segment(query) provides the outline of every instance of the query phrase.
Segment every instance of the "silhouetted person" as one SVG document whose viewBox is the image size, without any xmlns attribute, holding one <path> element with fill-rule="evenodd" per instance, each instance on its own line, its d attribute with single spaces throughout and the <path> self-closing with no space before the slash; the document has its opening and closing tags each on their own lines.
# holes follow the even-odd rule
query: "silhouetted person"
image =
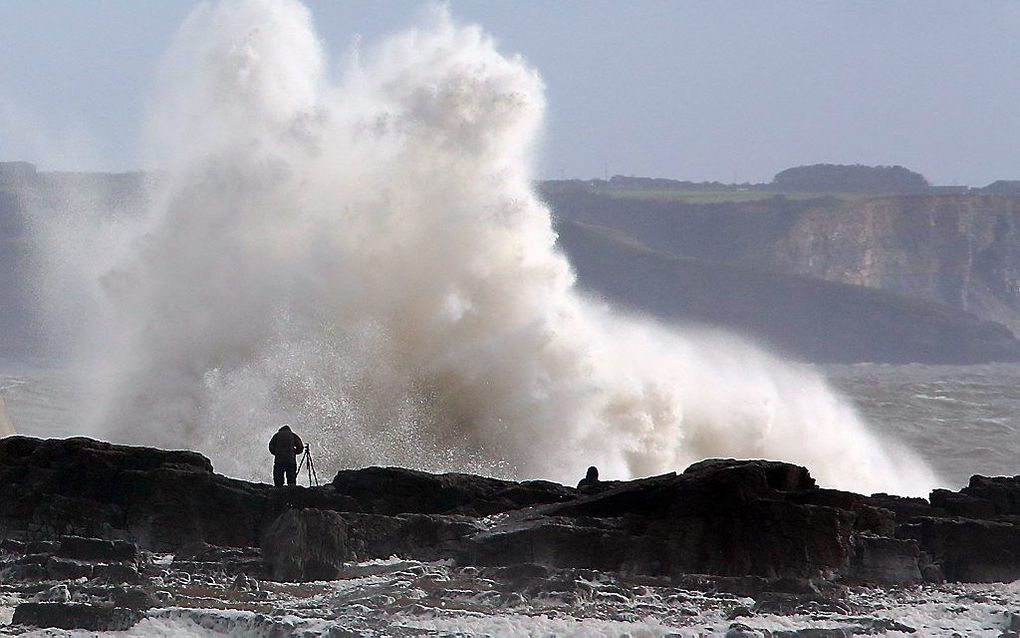
<svg viewBox="0 0 1020 638">
<path fill-rule="evenodd" d="M 577 486 L 577 490 L 585 492 L 589 492 L 598 487 L 600 483 L 598 469 L 594 466 L 590 466 L 587 471 L 586 477 L 581 480 Z"/>
<path fill-rule="evenodd" d="M 273 476 L 275 486 L 283 486 L 285 475 L 287 484 L 292 486 L 296 484 L 297 466 L 297 455 L 304 450 L 303 442 L 297 434 L 292 432 L 288 425 L 284 425 L 274 435 L 269 444 L 269 450 L 274 457 Z"/>
</svg>

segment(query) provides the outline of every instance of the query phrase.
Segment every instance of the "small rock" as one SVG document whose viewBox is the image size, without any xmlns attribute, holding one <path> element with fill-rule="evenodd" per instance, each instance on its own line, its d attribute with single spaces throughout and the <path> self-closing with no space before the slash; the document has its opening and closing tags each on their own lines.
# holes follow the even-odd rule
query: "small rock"
<svg viewBox="0 0 1020 638">
<path fill-rule="evenodd" d="M 728 620 L 734 620 L 740 617 L 746 617 L 754 615 L 752 610 L 745 606 L 738 606 L 731 610 L 727 617 Z"/>
<path fill-rule="evenodd" d="M 1006 629 L 1011 631 L 1020 632 L 1020 613 L 1007 613 L 1007 625 Z"/>
<path fill-rule="evenodd" d="M 230 589 L 236 591 L 259 591 L 260 587 L 259 582 L 255 579 L 250 577 L 243 573 L 241 573 L 236 577 L 231 586 Z"/>
<path fill-rule="evenodd" d="M 68 587 L 66 583 L 61 583 L 46 590 L 36 593 L 31 599 L 32 602 L 60 602 L 65 603 L 71 601 L 71 595 Z"/>
<path fill-rule="evenodd" d="M 765 638 L 770 635 L 764 631 L 760 631 L 752 628 L 747 625 L 740 623 L 732 623 L 726 633 L 724 638 Z"/>
</svg>

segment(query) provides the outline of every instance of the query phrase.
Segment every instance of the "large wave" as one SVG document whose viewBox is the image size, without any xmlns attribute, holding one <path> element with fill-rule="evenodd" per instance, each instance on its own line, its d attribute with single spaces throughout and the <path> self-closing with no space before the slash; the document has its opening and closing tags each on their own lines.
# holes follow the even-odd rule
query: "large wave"
<svg viewBox="0 0 1020 638">
<path fill-rule="evenodd" d="M 543 81 L 521 58 L 503 55 L 480 27 L 457 24 L 443 8 L 431 10 L 417 27 L 389 38 L 367 52 L 348 51 L 338 72 L 331 71 L 305 8 L 293 0 L 230 0 L 197 8 L 182 27 L 165 59 L 152 104 L 152 160 L 163 168 L 154 202 L 143 218 L 102 235 L 103 249 L 72 257 L 97 285 L 82 356 L 88 366 L 91 432 L 120 441 L 201 449 L 227 474 L 266 477 L 268 435 L 285 422 L 312 443 L 319 470 L 372 463 L 574 481 L 593 463 L 609 478 L 674 471 L 707 456 L 767 457 L 805 464 L 826 485 L 924 494 L 936 481 L 925 466 L 908 453 L 870 433 L 851 408 L 808 369 L 783 362 L 731 337 L 683 332 L 616 312 L 578 292 L 570 266 L 556 247 L 549 211 L 533 191 L 533 166 L 544 113 Z"/>
</svg>

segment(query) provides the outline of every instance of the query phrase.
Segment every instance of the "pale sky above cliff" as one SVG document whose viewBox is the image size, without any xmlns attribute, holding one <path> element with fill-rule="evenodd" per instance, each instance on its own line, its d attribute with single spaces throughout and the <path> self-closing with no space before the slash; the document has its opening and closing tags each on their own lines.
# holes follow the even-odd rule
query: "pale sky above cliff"
<svg viewBox="0 0 1020 638">
<path fill-rule="evenodd" d="M 935 183 L 982 185 L 999 178 L 1020 178 L 1020 3 L 1014 0 L 791 1 L 737 1 L 567 0 L 519 3 L 451 0 L 451 13 L 459 20 L 479 23 L 495 36 L 504 52 L 520 54 L 541 73 L 548 87 L 548 128 L 543 147 L 542 177 L 602 177 L 603 172 L 700 180 L 767 181 L 782 168 L 815 162 L 897 164 L 920 171 Z M 181 21 L 195 3 L 184 0 L 76 2 L 69 0 L 0 0 L 0 160 L 28 159 L 50 169 L 125 170 L 139 167 L 139 129 L 152 71 Z M 359 33 L 365 45 L 414 22 L 423 5 L 418 2 L 341 2 L 309 1 L 321 39 L 338 57 Z"/>
</svg>

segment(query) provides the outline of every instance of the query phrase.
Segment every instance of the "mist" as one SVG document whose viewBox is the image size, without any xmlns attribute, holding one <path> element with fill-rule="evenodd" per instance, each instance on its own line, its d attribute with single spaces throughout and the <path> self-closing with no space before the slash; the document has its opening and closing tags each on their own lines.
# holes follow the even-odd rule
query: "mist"
<svg viewBox="0 0 1020 638">
<path fill-rule="evenodd" d="M 579 292 L 570 265 L 557 247 L 549 210 L 533 189 L 546 108 L 542 78 L 523 59 L 503 53 L 480 27 L 458 23 L 445 8 L 433 9 L 413 28 L 332 59 L 320 44 L 307 10 L 296 1 L 229 0 L 197 8 L 183 24 L 154 79 L 146 145 L 150 163 L 163 168 L 151 206 L 131 221 L 64 220 L 46 231 L 55 262 L 52 290 L 70 272 L 83 283 L 75 307 L 62 312 L 82 328 L 77 367 L 82 371 L 84 428 L 92 435 L 128 443 L 197 449 L 211 456 L 217 471 L 241 477 L 266 476 L 268 436 L 285 422 L 312 444 L 319 472 L 369 464 L 575 482 L 594 463 L 607 479 L 675 471 L 709 456 L 764 457 L 804 464 L 824 486 L 923 495 L 939 481 L 913 454 L 871 432 L 851 406 L 809 368 L 784 361 L 734 337 L 666 326 L 617 311 Z"/>
</svg>

